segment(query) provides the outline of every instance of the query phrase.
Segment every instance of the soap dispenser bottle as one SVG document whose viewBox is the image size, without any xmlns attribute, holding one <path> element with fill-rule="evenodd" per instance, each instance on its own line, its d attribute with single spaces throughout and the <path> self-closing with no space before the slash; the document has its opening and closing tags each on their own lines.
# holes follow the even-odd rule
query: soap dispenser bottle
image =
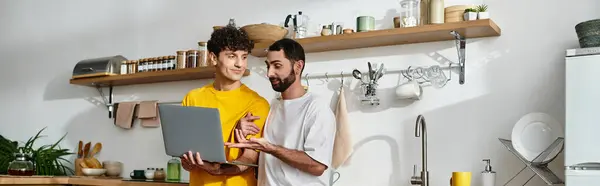
<svg viewBox="0 0 600 186">
<path fill-rule="evenodd" d="M 483 159 L 484 162 L 486 162 L 485 170 L 481 172 L 482 181 L 481 186 L 495 186 L 496 174 L 497 173 L 492 170 L 491 162 L 490 164 L 490 159 Z"/>
</svg>

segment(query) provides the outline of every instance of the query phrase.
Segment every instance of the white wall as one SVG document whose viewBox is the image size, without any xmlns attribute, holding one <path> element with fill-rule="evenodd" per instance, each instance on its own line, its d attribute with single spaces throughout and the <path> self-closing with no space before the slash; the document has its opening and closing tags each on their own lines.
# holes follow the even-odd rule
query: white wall
<svg viewBox="0 0 600 186">
<path fill-rule="evenodd" d="M 366 2 L 357 0 L 347 1 L 334 0 L 286 1 L 263 0 L 230 2 L 226 1 L 116 1 L 37 1 L 0 1 L 0 56 L 3 66 L 0 70 L 0 101 L 2 105 L 0 133 L 10 138 L 24 141 L 43 127 L 48 126 L 44 143 L 54 142 L 67 132 L 63 147 L 75 149 L 78 140 L 104 143 L 104 147 L 99 157 L 103 160 L 118 160 L 125 163 L 124 177 L 132 170 L 150 167 L 166 167 L 167 157 L 164 153 L 160 129 L 136 128 L 128 131 L 117 129 L 107 115 L 107 110 L 92 100 L 99 100 L 96 89 L 68 84 L 73 66 L 81 59 L 121 54 L 131 59 L 174 54 L 176 50 L 196 48 L 196 42 L 208 39 L 214 25 L 225 25 L 229 18 L 235 18 L 239 25 L 267 22 L 277 24 L 282 23 L 286 15 L 301 10 L 316 24 L 340 21 L 353 28 L 356 15 L 371 15 L 379 19 L 377 28 L 389 28 L 399 6 L 396 0 Z M 443 89 L 426 88 L 424 100 L 410 104 L 392 100 L 391 91 L 398 83 L 399 74 L 388 74 L 382 80 L 380 94 L 383 104 L 376 108 L 360 107 L 355 91 L 356 79 L 348 87 L 347 92 L 354 142 L 357 148 L 350 165 L 339 170 L 342 176 L 337 185 L 408 185 L 414 164 L 420 164 L 420 139 L 414 136 L 414 121 L 419 113 L 427 118 L 429 137 L 429 165 L 431 185 L 446 185 L 452 171 L 473 171 L 475 182 L 484 166 L 481 159 L 491 158 L 494 168 L 498 173 L 498 184 L 502 184 L 521 168 L 522 164 L 500 144 L 497 138 L 510 138 L 511 127 L 522 116 L 530 112 L 547 112 L 564 123 L 564 88 L 563 57 L 565 49 L 578 47 L 574 26 L 578 22 L 600 17 L 600 13 L 596 9 L 600 4 L 594 0 L 580 0 L 576 2 L 553 0 L 488 0 L 491 17 L 502 29 L 502 36 L 494 38 L 470 39 L 467 48 L 467 69 L 466 84 L 459 86 L 456 77 Z M 391 68 L 437 64 L 426 54 L 437 53 L 455 62 L 457 58 L 453 42 L 440 42 L 312 54 L 308 55 L 306 73 L 349 71 L 354 68 L 366 69 L 366 62 L 384 63 Z M 115 88 L 116 101 L 159 99 L 163 101 L 179 101 L 188 90 L 205 85 L 209 80 L 120 87 Z M 252 75 L 242 81 L 271 101 L 274 94 L 264 75 L 263 59 L 251 57 Z M 336 100 L 335 90 L 339 85 L 339 79 L 332 79 L 327 83 L 318 79 L 310 81 L 310 90 Z M 469 3 L 482 3 L 477 0 L 447 0 L 446 6 Z M 562 176 L 562 155 L 550 167 Z M 523 183 L 532 173 L 527 171 L 513 184 Z M 533 178 L 531 185 L 543 185 L 539 178 Z"/>
</svg>

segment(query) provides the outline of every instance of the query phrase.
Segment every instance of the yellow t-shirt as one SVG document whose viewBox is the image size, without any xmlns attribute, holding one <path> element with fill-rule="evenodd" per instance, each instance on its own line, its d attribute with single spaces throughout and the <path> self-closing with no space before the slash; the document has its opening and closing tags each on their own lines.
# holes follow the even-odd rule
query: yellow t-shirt
<svg viewBox="0 0 600 186">
<path fill-rule="evenodd" d="M 267 100 L 251 89 L 244 85 L 236 89 L 228 91 L 219 91 L 215 89 L 212 83 L 203 87 L 192 90 L 185 96 L 182 102 L 182 106 L 196 106 L 214 108 L 219 110 L 221 120 L 224 142 L 234 142 L 234 129 L 238 121 L 250 112 L 255 116 L 261 117 L 253 122 L 262 130 L 254 137 L 262 137 L 262 132 L 264 124 L 270 108 Z M 254 186 L 258 184 L 255 176 L 256 168 L 248 168 L 251 169 L 239 175 L 232 176 L 218 175 L 214 176 L 204 171 L 194 171 L 190 172 L 190 186 L 219 186 L 223 185 L 240 186 Z M 228 161 L 236 160 L 240 154 L 240 149 L 234 148 L 231 149 L 223 147 Z"/>
</svg>

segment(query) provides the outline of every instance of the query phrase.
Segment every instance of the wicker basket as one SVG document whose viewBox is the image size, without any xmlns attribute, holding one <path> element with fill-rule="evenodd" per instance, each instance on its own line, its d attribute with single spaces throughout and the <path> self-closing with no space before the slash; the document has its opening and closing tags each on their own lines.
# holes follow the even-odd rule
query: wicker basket
<svg viewBox="0 0 600 186">
<path fill-rule="evenodd" d="M 283 27 L 277 25 L 267 24 L 263 24 L 265 23 L 261 24 L 257 24 L 247 25 L 240 28 L 245 31 L 246 31 L 250 39 L 256 43 L 269 42 L 273 42 L 282 39 L 287 34 L 288 30 Z"/>
<path fill-rule="evenodd" d="M 576 32 L 578 37 L 580 46 L 581 48 L 596 47 L 600 47 L 600 19 L 594 19 L 596 20 L 591 20 L 579 23 L 575 27 Z"/>
</svg>

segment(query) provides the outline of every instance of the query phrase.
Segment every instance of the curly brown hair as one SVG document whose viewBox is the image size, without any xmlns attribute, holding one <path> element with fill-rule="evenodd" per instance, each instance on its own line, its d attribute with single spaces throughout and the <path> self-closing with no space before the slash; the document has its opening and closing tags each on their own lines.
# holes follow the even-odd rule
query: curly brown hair
<svg viewBox="0 0 600 186">
<path fill-rule="evenodd" d="M 228 50 L 237 51 L 241 50 L 243 51 L 250 52 L 254 47 L 254 43 L 249 39 L 248 35 L 245 31 L 232 26 L 228 26 L 221 28 L 214 31 L 213 32 L 210 39 L 207 43 L 207 48 L 209 52 L 214 53 L 218 57 L 220 52 L 224 50 Z"/>
</svg>

